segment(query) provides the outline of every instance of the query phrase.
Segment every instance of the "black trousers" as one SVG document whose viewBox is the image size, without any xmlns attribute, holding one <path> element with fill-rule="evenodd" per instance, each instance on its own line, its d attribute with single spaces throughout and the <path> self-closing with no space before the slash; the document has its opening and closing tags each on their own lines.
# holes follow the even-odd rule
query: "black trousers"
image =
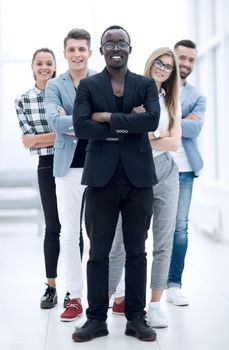
<svg viewBox="0 0 229 350">
<path fill-rule="evenodd" d="M 45 260 L 46 278 L 57 278 L 57 267 L 59 254 L 60 250 L 60 246 L 59 239 L 61 227 L 58 216 L 57 203 L 56 192 L 55 179 L 53 176 L 53 155 L 48 155 L 44 156 L 39 156 L 38 171 L 38 182 L 42 205 L 44 213 L 45 223 L 44 253 Z M 81 231 L 80 239 L 80 243 L 81 259 L 83 252 L 83 240 L 82 233 Z"/>
<path fill-rule="evenodd" d="M 45 156 L 39 156 L 38 171 L 38 180 L 39 188 L 45 221 L 45 227 L 44 250 L 46 277 L 49 278 L 57 278 L 57 267 L 60 248 L 59 239 L 61 226 L 59 221 L 57 207 L 55 180 L 53 176 L 53 155 L 47 155 Z"/>
<path fill-rule="evenodd" d="M 145 315 L 146 281 L 147 265 L 146 261 L 145 244 L 152 214 L 153 192 L 152 188 L 139 189 L 129 185 L 110 186 L 112 185 L 101 188 L 88 187 L 86 191 L 85 221 L 87 233 L 90 241 L 89 259 L 87 265 L 88 301 L 87 317 L 91 319 L 106 320 L 109 301 L 108 298 L 108 285 L 109 255 L 114 237 L 119 214 L 121 211 L 123 226 L 123 237 L 126 253 L 125 276 L 125 314 L 127 319 L 130 320 L 136 317 Z"/>
</svg>

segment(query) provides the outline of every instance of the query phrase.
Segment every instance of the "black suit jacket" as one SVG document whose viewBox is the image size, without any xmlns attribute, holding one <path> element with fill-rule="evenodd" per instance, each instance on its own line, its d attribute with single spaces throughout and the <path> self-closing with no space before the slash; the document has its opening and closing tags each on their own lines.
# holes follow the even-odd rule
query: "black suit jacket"
<svg viewBox="0 0 229 350">
<path fill-rule="evenodd" d="M 86 151 L 86 157 L 82 180 L 82 184 L 97 187 L 102 187 L 106 185 L 113 175 L 119 161 L 121 159 L 124 169 L 131 183 L 135 186 L 141 188 L 150 187 L 157 182 L 154 166 L 151 146 L 148 139 L 148 132 L 156 130 L 159 122 L 160 108 L 158 97 L 158 92 L 154 80 L 133 73 L 128 70 L 125 79 L 125 87 L 123 101 L 123 113 L 118 112 L 116 103 L 112 88 L 108 71 L 105 68 L 102 72 L 82 80 L 78 86 L 73 113 L 73 122 L 75 134 L 79 138 L 90 139 Z M 98 123 L 90 119 L 93 112 L 112 112 L 111 123 Z M 132 113 L 132 109 L 143 104 L 146 110 L 146 113 Z"/>
</svg>

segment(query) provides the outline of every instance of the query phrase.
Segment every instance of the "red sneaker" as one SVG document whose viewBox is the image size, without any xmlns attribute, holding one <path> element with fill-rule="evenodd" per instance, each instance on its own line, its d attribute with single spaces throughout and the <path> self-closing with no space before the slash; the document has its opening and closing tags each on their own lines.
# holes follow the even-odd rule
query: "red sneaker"
<svg viewBox="0 0 229 350">
<path fill-rule="evenodd" d="M 75 320 L 79 317 L 81 316 L 83 311 L 82 306 L 77 299 L 71 299 L 67 305 L 66 309 L 64 311 L 60 316 L 60 320 L 66 322 L 74 321 Z"/>
<path fill-rule="evenodd" d="M 124 311 L 125 305 L 125 300 L 124 300 L 122 301 L 120 302 L 122 303 L 117 303 L 114 301 L 112 308 L 112 313 L 114 314 L 121 315 L 125 315 Z"/>
</svg>

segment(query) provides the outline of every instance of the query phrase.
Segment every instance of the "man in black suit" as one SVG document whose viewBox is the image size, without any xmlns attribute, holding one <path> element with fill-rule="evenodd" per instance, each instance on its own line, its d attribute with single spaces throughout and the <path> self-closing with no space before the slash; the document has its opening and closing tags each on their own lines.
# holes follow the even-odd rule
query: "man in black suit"
<svg viewBox="0 0 229 350">
<path fill-rule="evenodd" d="M 100 73 L 82 80 L 79 85 L 73 113 L 73 121 L 75 133 L 79 138 L 90 139 L 86 151 L 86 158 L 82 180 L 82 184 L 87 185 L 86 196 L 85 219 L 87 232 L 90 242 L 89 260 L 87 266 L 88 298 L 87 321 L 81 328 L 77 327 L 72 336 L 74 341 L 86 341 L 99 336 L 108 335 L 106 320 L 108 307 L 108 278 L 109 254 L 112 244 L 119 213 L 122 215 L 124 244 L 126 249 L 125 282 L 125 312 L 127 323 L 125 334 L 137 337 L 141 340 L 151 341 L 156 339 L 156 332 L 145 322 L 146 262 L 145 243 L 152 213 L 153 192 L 152 187 L 157 181 L 155 173 L 151 147 L 148 138 L 148 132 L 156 130 L 158 125 L 160 112 L 157 89 L 154 80 L 130 72 L 127 67 L 128 57 L 132 50 L 129 35 L 126 30 L 119 26 L 111 26 L 102 33 L 100 51 L 106 62 L 106 68 Z M 146 112 L 142 113 L 134 113 L 133 108 L 144 104 Z"/>
</svg>

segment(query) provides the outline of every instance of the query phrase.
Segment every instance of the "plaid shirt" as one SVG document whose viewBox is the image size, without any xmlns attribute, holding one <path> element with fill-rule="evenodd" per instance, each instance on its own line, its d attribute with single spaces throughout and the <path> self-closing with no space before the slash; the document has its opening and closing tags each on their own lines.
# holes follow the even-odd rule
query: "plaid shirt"
<svg viewBox="0 0 229 350">
<path fill-rule="evenodd" d="M 40 90 L 35 86 L 33 89 L 29 90 L 17 98 L 15 100 L 15 106 L 19 122 L 19 125 L 22 131 L 23 135 L 28 134 L 38 134 L 49 133 L 52 131 L 48 124 L 48 122 L 45 113 L 45 92 Z M 54 153 L 54 149 L 51 145 L 51 147 L 47 147 L 35 149 L 36 148 L 30 148 L 31 155 L 49 155 Z"/>
</svg>

